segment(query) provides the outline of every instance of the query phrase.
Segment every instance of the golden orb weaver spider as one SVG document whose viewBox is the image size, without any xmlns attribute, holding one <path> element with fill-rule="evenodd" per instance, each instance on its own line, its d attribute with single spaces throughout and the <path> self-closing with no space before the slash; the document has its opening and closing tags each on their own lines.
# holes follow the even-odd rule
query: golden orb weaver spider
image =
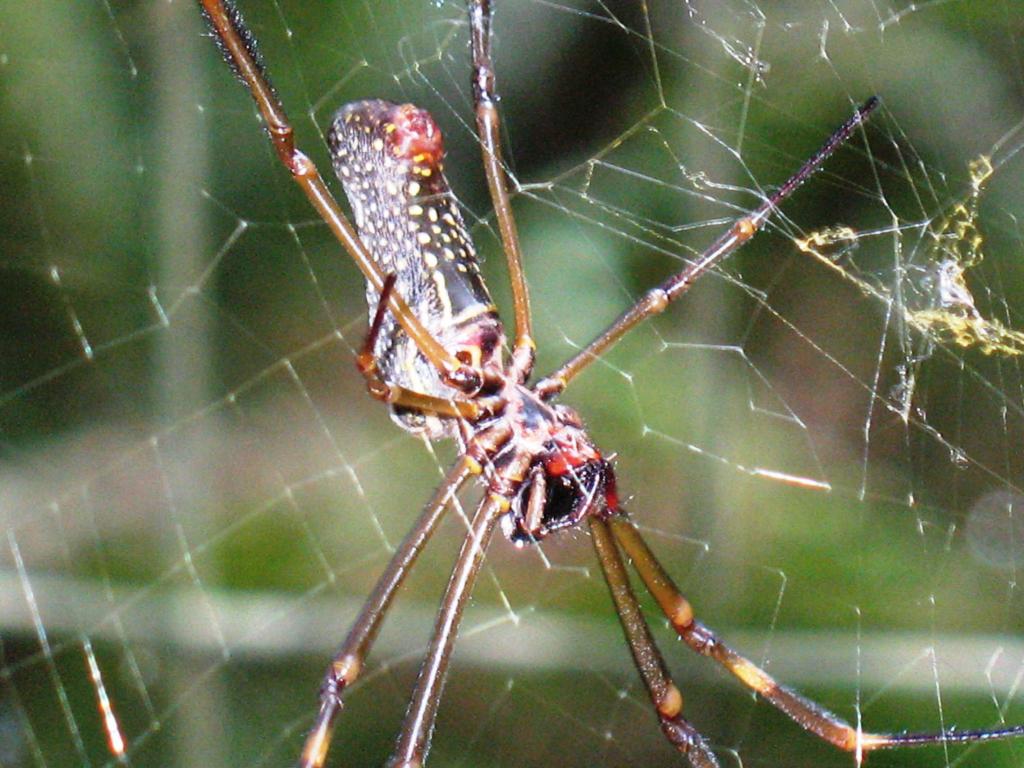
<svg viewBox="0 0 1024 768">
<path fill-rule="evenodd" d="M 860 760 L 872 750 L 951 742 L 968 742 L 1024 736 L 1024 725 L 989 730 L 870 734 L 775 680 L 704 626 L 619 504 L 612 465 L 591 442 L 577 413 L 553 401 L 575 376 L 642 321 L 665 310 L 703 274 L 754 236 L 779 206 L 860 128 L 879 103 L 869 98 L 806 163 L 755 210 L 737 219 L 690 265 L 652 289 L 587 346 L 547 377 L 529 385 L 535 356 L 529 300 L 499 141 L 499 119 L 491 54 L 490 0 L 468 0 L 477 131 L 490 193 L 511 278 L 516 329 L 508 364 L 503 361 L 506 335 L 477 268 L 473 247 L 443 173 L 441 132 L 427 111 L 372 99 L 348 105 L 338 112 L 329 134 L 332 162 L 353 210 L 356 227 L 347 220 L 312 162 L 295 146 L 292 129 L 257 54 L 255 41 L 235 6 L 226 0 L 199 0 L 225 59 L 253 95 L 279 158 L 366 278 L 371 325 L 357 363 L 372 397 L 388 403 L 401 427 L 433 437 L 452 436 L 459 441 L 460 456 L 386 567 L 323 678 L 319 710 L 298 761 L 303 768 L 324 766 L 344 692 L 358 677 L 389 606 L 450 503 L 470 477 L 479 477 L 486 488 L 459 551 L 389 767 L 412 768 L 425 762 L 459 622 L 490 541 L 498 526 L 516 546 L 525 546 L 559 530 L 586 522 L 632 656 L 666 738 L 696 768 L 712 768 L 720 763 L 704 739 L 683 716 L 683 696 L 671 678 L 630 585 L 625 563 L 629 562 L 682 641 L 697 653 L 715 660 L 742 683 L 808 731 Z"/>
</svg>

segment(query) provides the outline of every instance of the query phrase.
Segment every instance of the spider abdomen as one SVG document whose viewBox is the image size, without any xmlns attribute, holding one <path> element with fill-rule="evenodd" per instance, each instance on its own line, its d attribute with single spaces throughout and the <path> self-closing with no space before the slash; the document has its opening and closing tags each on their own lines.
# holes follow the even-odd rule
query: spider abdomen
<svg viewBox="0 0 1024 768">
<path fill-rule="evenodd" d="M 439 127 L 428 112 L 409 104 L 397 105 L 383 100 L 367 100 L 346 105 L 336 115 L 328 135 L 333 167 L 345 190 L 362 243 L 386 274 L 395 274 L 395 290 L 442 345 L 463 362 L 480 370 L 489 365 L 498 365 L 504 338 L 499 317 L 479 270 L 475 251 L 458 204 L 443 173 L 443 140 Z M 435 365 L 425 357 L 389 312 L 384 318 L 373 352 L 383 380 L 423 394 L 447 398 L 461 397 L 461 393 L 444 383 Z M 433 437 L 451 434 L 454 426 L 439 418 L 399 409 L 392 411 L 403 428 L 426 432 Z M 371 321 L 379 301 L 378 292 L 368 283 L 366 292 Z"/>
</svg>

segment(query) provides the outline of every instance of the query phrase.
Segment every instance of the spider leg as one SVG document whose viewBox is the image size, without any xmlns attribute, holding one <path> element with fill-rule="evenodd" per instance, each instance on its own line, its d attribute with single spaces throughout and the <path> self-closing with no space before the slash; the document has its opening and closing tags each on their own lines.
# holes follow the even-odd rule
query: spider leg
<svg viewBox="0 0 1024 768">
<path fill-rule="evenodd" d="M 470 21 L 473 68 L 472 81 L 477 129 L 489 191 L 502 239 L 512 289 L 516 335 L 513 347 L 513 367 L 521 384 L 528 379 L 533 366 L 535 345 L 532 335 L 529 294 L 524 272 L 517 230 L 510 202 L 507 179 L 501 154 L 500 123 L 491 50 L 491 13 L 490 0 L 469 0 L 468 7 Z"/>
<path fill-rule="evenodd" d="M 379 292 L 384 286 L 385 276 L 372 258 L 324 182 L 315 165 L 295 144 L 293 129 L 256 52 L 255 38 L 244 24 L 241 15 L 230 0 L 200 0 L 205 15 L 227 62 L 248 88 L 264 120 L 264 124 L 279 158 L 315 209 L 370 283 Z M 480 372 L 461 362 L 444 348 L 416 316 L 402 297 L 392 291 L 387 306 L 398 322 L 422 353 L 438 370 L 450 385 L 465 392 L 476 392 L 481 384 Z"/>
<path fill-rule="evenodd" d="M 536 385 L 535 390 L 547 399 L 561 392 L 572 378 L 604 353 L 639 323 L 664 311 L 670 304 L 688 291 L 695 281 L 716 264 L 746 243 L 760 230 L 778 206 L 811 176 L 835 150 L 847 141 L 862 125 L 879 104 L 877 97 L 872 97 L 855 111 L 854 115 L 841 126 L 807 162 L 753 212 L 738 219 L 724 232 L 690 265 L 649 291 L 594 340 L 558 369 Z"/>
<path fill-rule="evenodd" d="M 540 531 L 543 521 L 543 515 L 546 498 L 546 477 L 542 466 L 537 465 L 531 471 L 529 485 L 529 495 L 524 518 L 524 528 L 531 535 L 535 535 Z"/>
<path fill-rule="evenodd" d="M 398 547 L 359 613 L 344 642 L 330 663 L 320 690 L 320 708 L 313 726 L 306 738 L 299 762 L 300 768 L 322 768 L 328 751 L 335 722 L 342 706 L 341 696 L 344 690 L 358 678 L 367 655 L 394 596 L 413 566 L 418 556 L 434 532 L 447 506 L 470 475 L 479 472 L 480 466 L 469 456 L 464 456 L 451 470 L 415 524 Z"/>
<path fill-rule="evenodd" d="M 693 609 L 656 558 L 635 526 L 621 514 L 608 520 L 615 539 L 630 559 L 634 568 L 682 640 L 694 651 L 717 661 L 745 685 L 792 719 L 804 729 L 842 750 L 856 753 L 859 765 L 866 752 L 878 749 L 948 743 L 966 743 L 1024 736 L 1024 725 L 992 730 L 951 731 L 927 733 L 867 733 L 851 725 L 812 700 L 779 683 L 763 670 L 724 643 L 710 630 L 695 619 Z"/>
<path fill-rule="evenodd" d="M 592 538 L 597 555 L 637 668 L 653 702 L 663 731 L 671 743 L 688 758 L 693 768 L 718 768 L 719 763 L 699 732 L 681 716 L 683 701 L 682 694 L 672 681 L 663 658 L 656 645 L 629 582 L 628 576 L 607 522 L 596 515 L 589 518 Z"/>
<path fill-rule="evenodd" d="M 388 768 L 419 768 L 425 762 L 450 659 L 464 607 L 470 595 L 498 519 L 509 508 L 509 500 L 489 491 L 477 508 L 464 540 L 444 594 L 427 653 L 421 667 L 417 681 L 393 755 L 388 764 Z"/>
</svg>

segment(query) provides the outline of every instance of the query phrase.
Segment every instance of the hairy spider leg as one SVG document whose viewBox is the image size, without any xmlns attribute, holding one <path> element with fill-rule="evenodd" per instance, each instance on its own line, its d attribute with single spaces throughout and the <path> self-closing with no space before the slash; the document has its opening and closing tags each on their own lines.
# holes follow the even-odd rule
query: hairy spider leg
<svg viewBox="0 0 1024 768">
<path fill-rule="evenodd" d="M 673 302 L 686 293 L 696 280 L 717 263 L 749 241 L 763 226 L 778 206 L 818 170 L 827 158 L 859 129 L 880 103 L 878 97 L 872 97 L 856 110 L 853 116 L 842 125 L 807 162 L 752 213 L 738 219 L 724 232 L 688 267 L 651 289 L 594 340 L 554 372 L 536 385 L 535 389 L 549 397 L 561 392 L 574 377 L 603 354 L 638 324 L 650 317 L 661 313 Z"/>
<path fill-rule="evenodd" d="M 663 732 L 671 743 L 688 758 L 694 768 L 718 768 L 719 763 L 699 732 L 682 716 L 683 698 L 680 691 L 672 681 L 663 658 L 655 643 L 629 582 L 626 571 L 607 522 L 599 517 L 591 517 L 589 521 L 591 534 L 597 556 L 636 666 L 652 701 Z"/>
<path fill-rule="evenodd" d="M 526 383 L 532 371 L 536 347 L 532 334 L 529 294 L 524 272 L 516 225 L 512 211 L 508 188 L 508 181 L 501 154 L 500 122 L 491 49 L 491 15 L 490 0 L 468 0 L 473 70 L 472 81 L 477 130 L 489 192 L 502 240 L 511 285 L 516 333 L 512 356 L 517 383 Z"/>
<path fill-rule="evenodd" d="M 494 533 L 498 519 L 508 509 L 509 501 L 498 494 L 488 493 L 478 506 L 462 544 L 445 590 L 426 655 L 421 665 L 417 680 L 392 757 L 387 764 L 388 768 L 420 768 L 426 760 L 447 673 L 462 614 L 482 565 L 487 547 Z"/>
<path fill-rule="evenodd" d="M 359 676 L 391 602 L 434 532 L 448 506 L 469 477 L 480 472 L 480 465 L 466 454 L 447 474 L 442 484 L 394 553 L 371 593 L 363 605 L 347 636 L 329 665 L 320 689 L 320 707 L 313 725 L 306 738 L 299 761 L 300 768 L 322 768 L 326 759 L 334 725 L 342 706 L 342 694 Z"/>
<path fill-rule="evenodd" d="M 607 521 L 616 542 L 629 559 L 641 580 L 679 636 L 690 649 L 719 663 L 743 684 L 789 717 L 802 728 L 838 748 L 856 754 L 859 765 L 866 753 L 874 750 L 945 743 L 963 743 L 1024 737 L 1024 725 L 987 730 L 951 730 L 929 733 L 871 733 L 860 730 L 805 696 L 779 683 L 766 672 L 724 643 L 712 631 L 695 619 L 693 608 L 657 559 L 636 527 L 624 514 L 618 514 Z"/>
</svg>

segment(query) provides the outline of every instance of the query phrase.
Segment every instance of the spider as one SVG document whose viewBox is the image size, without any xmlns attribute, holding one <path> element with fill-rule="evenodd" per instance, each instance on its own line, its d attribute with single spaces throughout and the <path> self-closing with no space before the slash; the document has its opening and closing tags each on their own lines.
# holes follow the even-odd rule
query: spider
<svg viewBox="0 0 1024 768">
<path fill-rule="evenodd" d="M 665 310 L 711 268 L 752 238 L 786 199 L 859 129 L 880 103 L 873 97 L 861 106 L 795 174 L 751 212 L 735 220 L 695 261 L 648 292 L 587 346 L 548 376 L 530 384 L 535 353 L 528 293 L 499 140 L 499 116 L 492 63 L 490 0 L 468 0 L 476 126 L 488 185 L 511 279 L 515 334 L 507 361 L 504 329 L 478 269 L 474 249 L 444 174 L 441 130 L 425 110 L 373 99 L 349 104 L 337 113 L 327 136 L 333 165 L 348 198 L 356 226 L 346 218 L 312 162 L 295 146 L 292 129 L 267 76 L 253 36 L 230 0 L 199 0 L 227 63 L 252 93 L 279 158 L 367 280 L 370 327 L 356 362 L 371 395 L 389 405 L 393 418 L 409 432 L 457 439 L 460 455 L 383 572 L 322 680 L 318 712 L 298 760 L 301 768 L 323 767 L 345 691 L 359 676 L 376 635 L 392 601 L 452 500 L 471 476 L 479 479 L 485 492 L 472 517 L 443 596 L 432 635 L 389 766 L 412 768 L 424 765 L 459 623 L 491 538 L 499 527 L 515 546 L 528 546 L 559 530 L 586 523 L 628 645 L 664 735 L 694 768 L 712 768 L 720 764 L 704 737 L 683 717 L 683 699 L 656 645 L 632 589 L 625 563 L 629 562 L 685 645 L 713 660 L 804 729 L 861 760 L 875 749 L 1024 736 L 1024 727 L 914 734 L 864 732 L 774 679 L 704 626 L 618 502 L 614 468 L 592 442 L 575 410 L 554 402 L 575 376 L 641 322 Z"/>
</svg>

